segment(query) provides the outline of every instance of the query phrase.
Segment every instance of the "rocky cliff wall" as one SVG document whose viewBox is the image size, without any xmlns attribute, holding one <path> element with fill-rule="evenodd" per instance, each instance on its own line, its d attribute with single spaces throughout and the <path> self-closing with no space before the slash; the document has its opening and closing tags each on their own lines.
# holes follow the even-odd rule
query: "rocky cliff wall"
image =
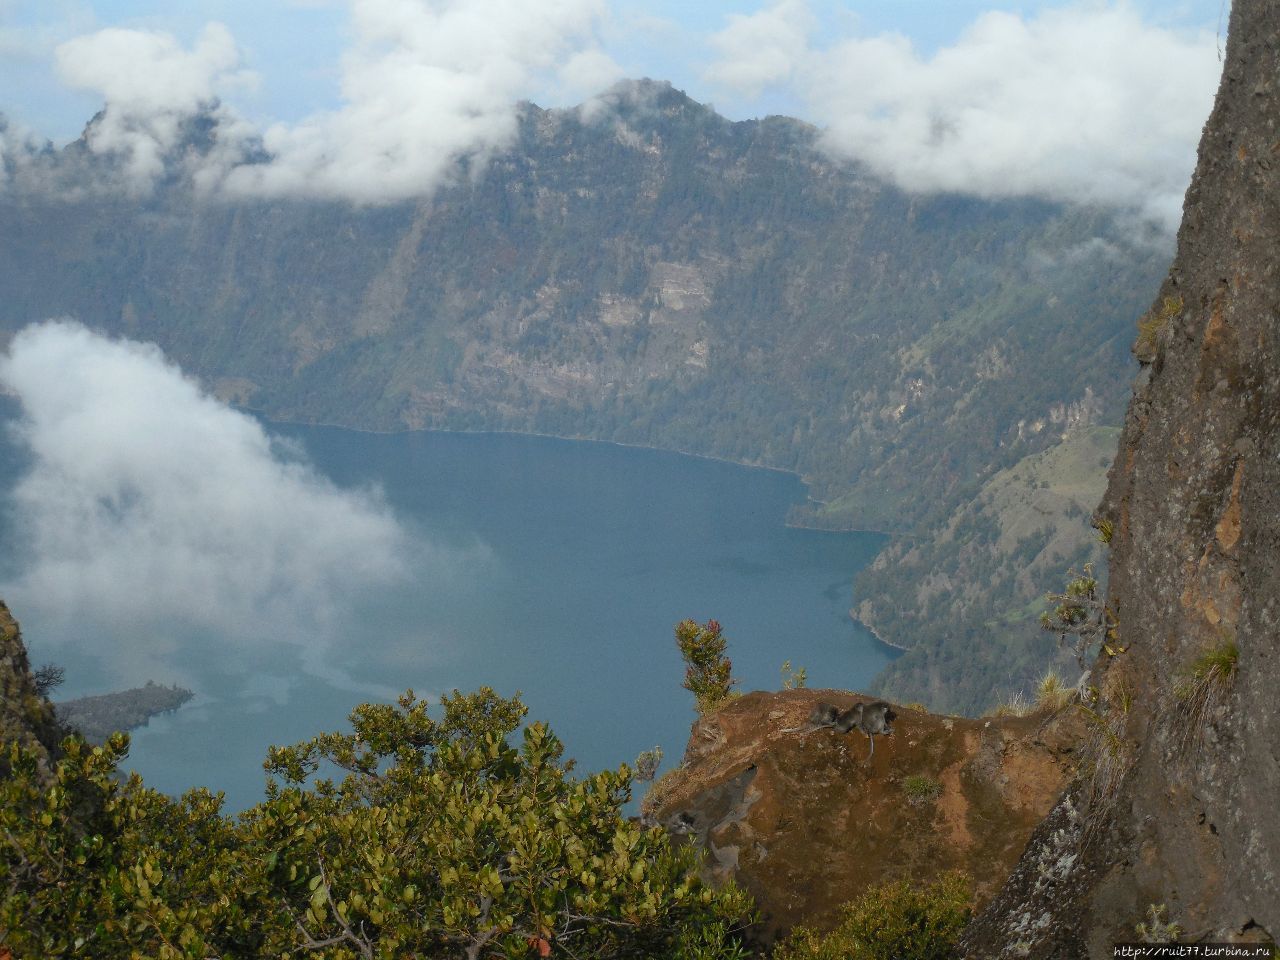
<svg viewBox="0 0 1280 960">
<path fill-rule="evenodd" d="M 968 957 L 1110 958 L 1110 942 L 1134 938 L 1134 927 L 1152 904 L 1163 904 L 1185 941 L 1260 941 L 1280 934 L 1280 518 L 1280 17 L 1272 0 L 1236 0 L 1232 11 L 1224 75 L 1187 198 L 1176 260 L 1144 323 L 1136 350 L 1142 362 L 1100 516 L 1113 530 L 1109 598 L 1122 652 L 1095 668 L 1097 761 L 1036 835 L 1008 886 L 967 934 Z M 1066 868 L 1046 881 L 1042 866 L 1069 858 Z"/>
<path fill-rule="evenodd" d="M 46 760 L 56 749 L 62 735 L 53 707 L 36 687 L 19 627 L 4 603 L 0 600 L 0 744 L 18 743 L 27 748 L 35 748 Z M 8 757 L 6 752 L 0 752 L 0 777 L 8 772 Z"/>
</svg>

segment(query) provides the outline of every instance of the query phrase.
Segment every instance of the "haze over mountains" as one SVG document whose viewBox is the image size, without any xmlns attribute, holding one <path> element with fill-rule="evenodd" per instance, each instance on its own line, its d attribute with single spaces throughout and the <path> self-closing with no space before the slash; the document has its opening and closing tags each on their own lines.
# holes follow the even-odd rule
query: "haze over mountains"
<svg viewBox="0 0 1280 960">
<path fill-rule="evenodd" d="M 514 146 L 473 163 L 469 175 L 427 198 L 363 206 L 340 200 L 206 196 L 199 175 L 226 145 L 217 106 L 184 118 L 149 194 L 101 188 L 126 176 L 128 157 L 90 150 L 89 142 L 112 122 L 109 110 L 95 118 L 80 141 L 9 163 L 9 186 L 1 192 L 0 323 L 7 335 L 48 317 L 70 317 L 104 333 L 152 342 L 225 399 L 273 417 L 377 430 L 435 428 L 527 431 L 652 445 L 794 470 L 810 480 L 815 501 L 795 514 L 803 523 L 915 533 L 924 544 L 995 475 L 1080 430 L 1118 422 L 1128 387 L 1133 324 L 1166 266 L 1169 249 L 1126 213 L 1028 198 L 989 200 L 955 194 L 912 195 L 823 150 L 817 129 L 787 117 L 732 123 L 663 82 L 626 82 L 580 110 L 520 109 Z M 1023 583 L 1008 602 L 1022 608 L 1087 554 L 1049 538 L 1031 557 L 1051 582 Z M 988 589 L 1003 573 L 961 569 L 941 590 Z M 935 707 L 979 707 L 1010 679 L 1003 676 Z M 899 692 L 926 695 L 925 669 L 905 658 Z M 904 647 L 959 640 L 885 632 Z M 1037 646 L 1024 665 L 1025 678 L 1044 664 L 1048 651 Z M 985 628 L 987 609 L 960 634 Z"/>
</svg>

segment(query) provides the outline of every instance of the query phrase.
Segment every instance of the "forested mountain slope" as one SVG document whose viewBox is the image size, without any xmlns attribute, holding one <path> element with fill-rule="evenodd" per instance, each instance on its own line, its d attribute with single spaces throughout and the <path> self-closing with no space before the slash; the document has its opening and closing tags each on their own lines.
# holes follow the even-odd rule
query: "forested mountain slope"
<svg viewBox="0 0 1280 960">
<path fill-rule="evenodd" d="M 531 431 L 653 445 L 795 470 L 811 481 L 815 502 L 795 511 L 797 521 L 931 535 L 990 478 L 1079 428 L 1118 421 L 1126 387 L 1133 322 L 1167 264 L 1167 251 L 1135 238 L 1135 225 L 1102 211 L 1038 201 L 909 195 L 823 153 L 817 130 L 786 117 L 733 123 L 663 83 L 624 84 L 583 109 L 549 111 L 525 105 L 516 146 L 427 200 L 374 207 L 300 199 L 272 201 L 201 197 L 183 174 L 188 158 L 214 148 L 215 114 L 190 120 L 187 141 L 167 159 L 170 176 L 152 195 L 138 198 L 99 186 L 111 172 L 80 143 L 12 165 L 0 198 L 0 328 L 6 335 L 31 321 L 67 314 L 101 330 L 153 341 L 226 398 L 273 417 L 383 430 L 431 427 Z"/>
</svg>

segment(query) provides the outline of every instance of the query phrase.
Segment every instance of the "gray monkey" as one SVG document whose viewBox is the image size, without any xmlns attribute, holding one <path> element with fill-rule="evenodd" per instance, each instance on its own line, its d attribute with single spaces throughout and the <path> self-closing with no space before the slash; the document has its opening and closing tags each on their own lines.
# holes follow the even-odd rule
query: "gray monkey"
<svg viewBox="0 0 1280 960">
<path fill-rule="evenodd" d="M 834 705 L 822 703 L 816 705 L 810 715 L 808 727 L 786 728 L 782 732 L 802 731 L 804 734 L 823 727 L 831 727 L 841 733 L 849 733 L 856 728 L 868 736 L 870 746 L 868 761 L 874 756 L 874 735 L 889 735 L 893 734 L 892 723 L 897 716 L 889 704 L 881 701 L 868 704 L 857 704 L 845 711 L 841 711 Z"/>
</svg>

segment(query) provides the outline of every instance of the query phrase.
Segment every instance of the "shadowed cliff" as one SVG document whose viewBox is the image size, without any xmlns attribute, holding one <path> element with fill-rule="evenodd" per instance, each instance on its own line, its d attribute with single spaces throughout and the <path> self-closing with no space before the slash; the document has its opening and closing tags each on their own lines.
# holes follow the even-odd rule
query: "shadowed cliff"
<svg viewBox="0 0 1280 960">
<path fill-rule="evenodd" d="M 1113 532 L 1108 603 L 1119 633 L 1119 654 L 1094 668 L 1097 759 L 1035 836 L 1010 882 L 966 935 L 967 957 L 1109 958 L 1113 940 L 1129 940 L 1151 905 L 1164 904 L 1183 941 L 1265 942 L 1280 934 L 1280 753 L 1280 481 L 1280 127 L 1280 7 L 1265 0 L 1236 0 L 1232 10 L 1224 75 L 1186 202 L 1176 260 L 1141 328 L 1135 352 L 1142 362 L 1099 520 Z M 1040 867 L 1069 857 L 1068 868 L 1046 879 Z"/>
</svg>

